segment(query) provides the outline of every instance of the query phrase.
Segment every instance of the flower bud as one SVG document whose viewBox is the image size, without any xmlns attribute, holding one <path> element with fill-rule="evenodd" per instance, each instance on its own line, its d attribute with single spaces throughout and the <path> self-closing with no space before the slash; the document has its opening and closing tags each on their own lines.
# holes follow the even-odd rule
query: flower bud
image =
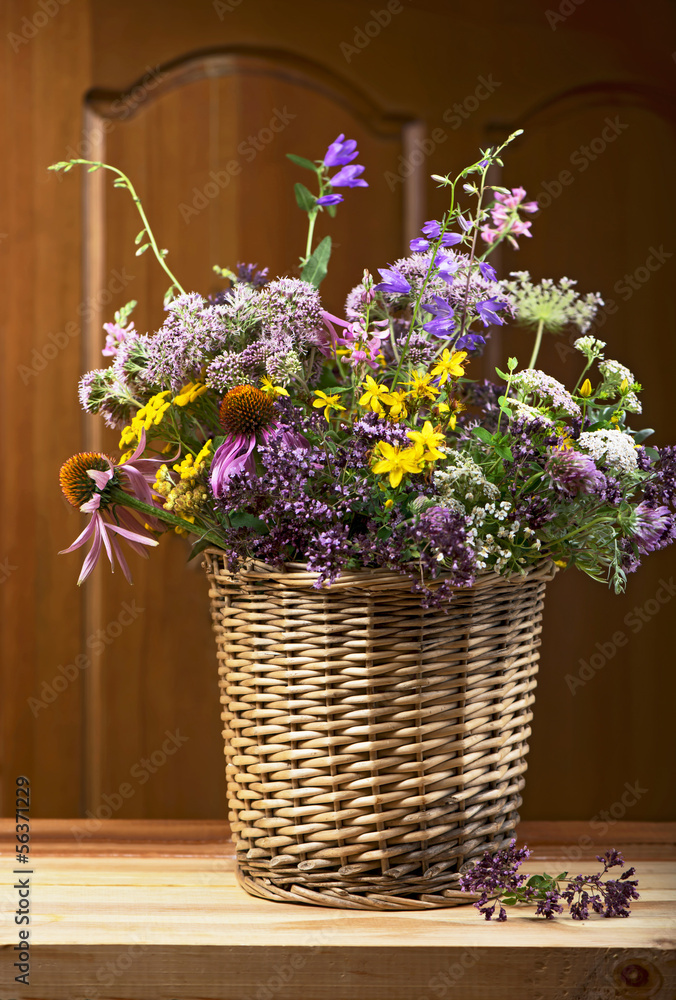
<svg viewBox="0 0 676 1000">
<path fill-rule="evenodd" d="M 583 383 L 580 389 L 580 396 L 587 398 L 592 395 L 592 386 L 590 381 L 587 377 Z"/>
</svg>

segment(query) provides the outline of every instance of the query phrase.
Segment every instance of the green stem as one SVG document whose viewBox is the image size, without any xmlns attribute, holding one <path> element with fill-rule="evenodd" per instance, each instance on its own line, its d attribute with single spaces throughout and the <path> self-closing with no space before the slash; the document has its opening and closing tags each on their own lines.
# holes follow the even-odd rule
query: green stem
<svg viewBox="0 0 676 1000">
<path fill-rule="evenodd" d="M 544 327 L 544 319 L 540 319 L 537 330 L 536 338 L 533 350 L 528 366 L 529 369 L 533 369 L 538 356 L 541 344 Z"/>
<path fill-rule="evenodd" d="M 179 517 L 162 508 L 152 506 L 127 493 L 119 487 L 111 491 L 111 498 L 123 506 L 131 508 L 150 517 L 155 518 L 173 527 L 178 527 L 188 532 L 195 534 L 199 532 L 194 524 Z M 212 532 L 208 529 L 201 537 L 218 547 L 222 547 L 223 539 Z"/>
<path fill-rule="evenodd" d="M 79 165 L 86 165 L 93 169 L 103 168 L 116 174 L 122 183 L 115 182 L 116 186 L 126 187 L 135 203 L 143 224 L 145 233 L 158 262 L 169 277 L 176 288 L 182 294 L 187 294 L 174 275 L 165 263 L 164 254 L 159 248 L 151 229 L 140 199 L 137 194 L 131 181 L 120 169 L 99 161 L 92 161 L 84 159 L 72 159 L 64 162 L 52 165 L 49 169 L 63 169 L 66 164 Z"/>
<path fill-rule="evenodd" d="M 579 386 L 580 386 L 587 372 L 590 368 L 593 362 L 593 359 L 588 359 L 587 363 L 579 377 L 573 390 L 573 394 L 576 394 Z"/>
<path fill-rule="evenodd" d="M 313 235 L 317 216 L 317 211 L 316 209 L 308 213 L 309 224 L 305 255 L 305 262 L 306 264 L 311 255 Z"/>
</svg>

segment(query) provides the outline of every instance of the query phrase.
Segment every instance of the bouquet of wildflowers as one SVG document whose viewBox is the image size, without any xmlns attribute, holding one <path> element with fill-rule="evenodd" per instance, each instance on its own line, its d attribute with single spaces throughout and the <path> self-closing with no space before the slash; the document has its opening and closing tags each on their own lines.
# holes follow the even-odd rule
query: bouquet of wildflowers
<svg viewBox="0 0 676 1000">
<path fill-rule="evenodd" d="M 387 568 L 409 576 L 426 601 L 444 599 L 453 586 L 471 585 L 478 573 L 521 574 L 546 557 L 561 566 L 575 566 L 620 590 L 644 554 L 669 544 L 675 537 L 676 449 L 644 447 L 649 430 L 632 430 L 628 421 L 641 412 L 638 381 L 589 331 L 602 300 L 596 294 L 579 295 L 572 280 L 532 282 L 526 271 L 500 281 L 488 258 L 499 243 L 531 236 L 528 215 L 537 209 L 522 190 L 488 185 L 487 174 L 508 143 L 487 150 L 460 174 L 432 177 L 448 193 L 449 207 L 441 219 L 427 222 L 406 256 L 381 270 L 379 282 L 367 271 L 347 295 L 343 317 L 324 310 L 319 291 L 332 252 L 330 235 L 314 245 L 314 228 L 319 212 L 334 216 L 347 188 L 367 187 L 355 142 L 339 135 L 320 162 L 289 156 L 311 179 L 316 192 L 296 183 L 296 201 L 308 217 L 308 238 L 298 277 L 270 278 L 266 269 L 240 263 L 234 271 L 216 266 L 225 289 L 211 298 L 183 290 L 158 247 L 131 181 L 113 166 L 79 159 L 53 165 L 67 171 L 77 163 L 113 172 L 116 185 L 130 190 L 143 221 L 137 254 L 151 250 L 171 280 L 162 327 L 152 335 L 135 330 L 132 301 L 105 326 L 108 366 L 87 373 L 78 387 L 83 408 L 119 430 L 121 458 L 89 453 L 70 457 L 61 470 L 62 491 L 92 520 L 66 553 L 92 540 L 79 580 L 87 578 L 102 551 L 129 576 L 121 541 L 144 556 L 162 531 L 175 530 L 193 536 L 195 553 L 210 545 L 225 549 L 231 566 L 253 559 L 276 565 L 300 561 L 317 574 L 317 587 L 329 585 L 347 568 Z M 512 357 L 491 382 L 472 379 L 472 362 L 496 325 L 532 326 L 535 344 L 526 364 Z M 536 366 L 543 335 L 576 329 L 580 377 L 568 388 Z"/>
</svg>

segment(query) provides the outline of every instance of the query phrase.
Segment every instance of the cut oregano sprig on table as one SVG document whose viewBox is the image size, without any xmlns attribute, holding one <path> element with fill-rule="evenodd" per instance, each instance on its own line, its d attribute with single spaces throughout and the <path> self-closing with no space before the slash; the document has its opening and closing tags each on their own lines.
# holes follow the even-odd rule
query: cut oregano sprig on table
<svg viewBox="0 0 676 1000">
<path fill-rule="evenodd" d="M 603 866 L 603 871 L 595 874 L 570 876 L 564 871 L 558 875 L 517 873 L 517 869 L 533 853 L 527 846 L 517 848 L 513 839 L 508 847 L 493 854 L 487 852 L 482 859 L 460 878 L 460 886 L 463 891 L 480 893 L 480 899 L 473 904 L 490 921 L 498 908 L 497 921 L 507 920 L 506 906 L 513 906 L 519 903 L 536 904 L 535 915 L 549 919 L 564 912 L 564 903 L 568 905 L 571 918 L 579 920 L 589 919 L 590 911 L 605 917 L 629 917 L 631 901 L 640 898 L 637 890 L 638 880 L 632 879 L 636 868 L 630 867 L 617 879 L 603 879 L 611 868 L 625 865 L 623 855 L 615 848 L 596 858 Z"/>
</svg>

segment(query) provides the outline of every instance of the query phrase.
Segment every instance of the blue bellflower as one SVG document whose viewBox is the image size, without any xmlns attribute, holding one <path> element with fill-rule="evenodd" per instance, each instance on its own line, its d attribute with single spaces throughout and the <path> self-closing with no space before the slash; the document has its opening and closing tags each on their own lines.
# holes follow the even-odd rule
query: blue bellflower
<svg viewBox="0 0 676 1000">
<path fill-rule="evenodd" d="M 434 305 L 424 305 L 422 308 L 426 311 L 432 313 L 433 319 L 424 324 L 423 328 L 433 335 L 439 337 L 446 339 L 452 335 L 455 323 L 455 315 L 452 306 L 446 301 L 438 295 L 433 295 Z"/>
<path fill-rule="evenodd" d="M 359 176 L 365 170 L 364 166 L 356 164 L 350 164 L 342 167 L 340 171 L 331 178 L 329 180 L 332 188 L 342 186 L 347 187 L 368 186 L 367 182 Z"/>
<path fill-rule="evenodd" d="M 383 281 L 375 286 L 374 290 L 398 295 L 407 294 L 411 291 L 411 287 L 409 283 L 400 273 L 393 269 L 378 269 Z"/>
<path fill-rule="evenodd" d="M 326 167 L 342 166 L 351 163 L 358 155 L 357 144 L 356 140 L 346 140 L 345 135 L 341 133 L 334 142 L 330 144 L 324 158 L 323 162 Z"/>
<path fill-rule="evenodd" d="M 337 205 L 343 201 L 343 194 L 331 193 L 322 196 L 316 199 L 316 204 L 322 206 Z"/>
<path fill-rule="evenodd" d="M 477 302 L 476 306 L 476 310 L 484 326 L 488 326 L 492 323 L 496 325 L 504 325 L 504 319 L 497 315 L 497 310 L 501 310 L 507 307 L 507 302 L 499 302 L 496 298 L 491 298 L 483 302 Z"/>
</svg>

